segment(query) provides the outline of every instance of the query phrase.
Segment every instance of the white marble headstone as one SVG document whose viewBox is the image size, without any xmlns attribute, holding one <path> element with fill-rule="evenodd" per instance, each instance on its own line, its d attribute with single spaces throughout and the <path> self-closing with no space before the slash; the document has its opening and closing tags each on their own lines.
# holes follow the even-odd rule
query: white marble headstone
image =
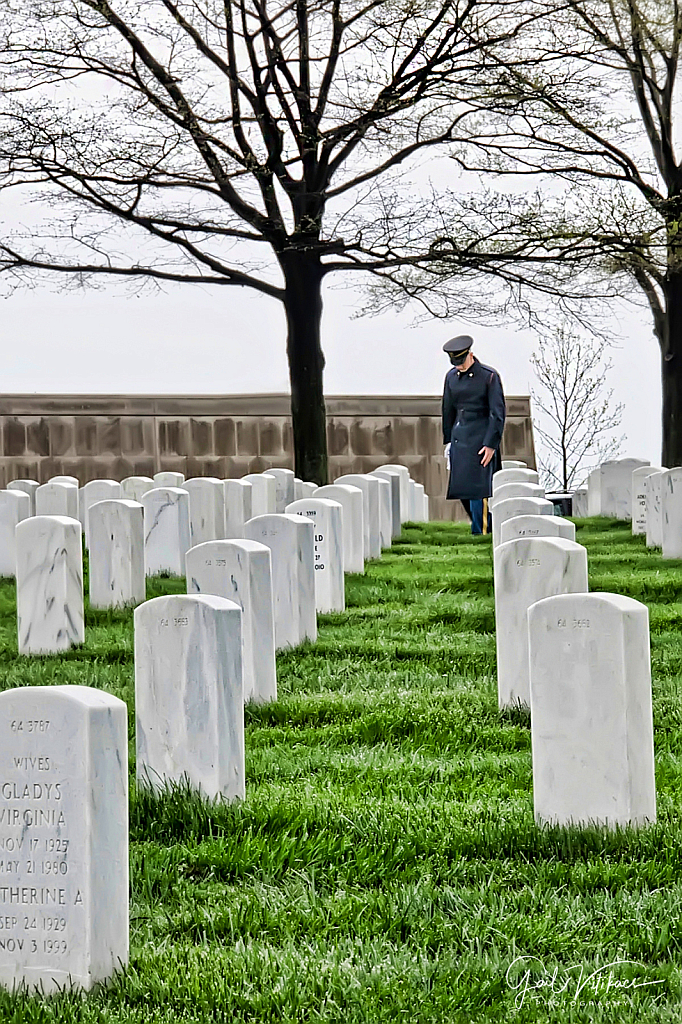
<svg viewBox="0 0 682 1024">
<path fill-rule="evenodd" d="M 502 525 L 500 533 L 500 544 L 521 537 L 561 537 L 567 540 L 575 542 L 576 533 L 575 524 L 569 520 L 559 516 L 539 515 L 522 515 L 506 520 Z"/>
<path fill-rule="evenodd" d="M 315 491 L 314 496 L 339 502 L 343 508 L 344 550 L 344 570 L 348 573 L 364 573 L 363 539 L 364 529 L 363 493 L 359 488 L 349 485 L 337 484 L 323 486 Z"/>
<path fill-rule="evenodd" d="M 36 516 L 63 516 L 79 520 L 79 491 L 78 486 L 67 481 L 50 481 L 38 487 L 35 492 L 36 510 Z"/>
<path fill-rule="evenodd" d="M 11 480 L 7 485 L 7 489 L 12 490 L 16 490 L 24 492 L 28 494 L 30 498 L 30 515 L 35 515 L 35 493 L 39 485 L 39 482 L 31 479 Z"/>
<path fill-rule="evenodd" d="M 662 547 L 662 483 L 664 470 L 656 471 L 645 478 L 646 510 L 646 544 L 648 548 Z"/>
<path fill-rule="evenodd" d="M 128 847 L 128 763 L 127 708 L 123 701 L 98 689 L 77 685 L 23 687 L 0 692 L 0 779 L 0 862 L 3 866 L 0 887 L 0 984 L 10 989 L 24 985 L 48 995 L 60 989 L 81 988 L 87 991 L 127 965 L 129 936 Z"/>
<path fill-rule="evenodd" d="M 14 577 L 16 573 L 16 546 L 15 531 L 18 523 L 30 517 L 30 509 L 31 499 L 28 493 L 18 490 L 11 490 L 0 490 L 0 577 Z"/>
<path fill-rule="evenodd" d="M 503 708 L 521 703 L 528 705 L 530 701 L 528 655 L 527 611 L 530 606 L 541 599 L 558 594 L 587 592 L 588 586 L 587 552 L 583 546 L 561 538 L 520 538 L 499 544 L 494 550 L 495 603 L 498 692 L 499 707 Z"/>
<path fill-rule="evenodd" d="M 572 503 L 572 518 L 584 518 L 588 516 L 588 490 L 586 486 L 577 488 L 571 493 Z"/>
<path fill-rule="evenodd" d="M 122 495 L 123 497 L 140 503 L 143 496 L 148 490 L 154 489 L 157 485 L 151 477 L 143 476 L 131 476 L 121 480 Z"/>
<path fill-rule="evenodd" d="M 423 513 L 424 518 L 423 521 L 426 522 L 430 521 L 429 496 L 426 492 L 423 497 L 424 508 Z"/>
<path fill-rule="evenodd" d="M 524 469 L 527 468 L 527 464 L 521 461 L 517 460 L 501 460 L 501 466 L 503 470 L 509 469 L 520 468 Z"/>
<path fill-rule="evenodd" d="M 242 650 L 242 611 L 234 602 L 210 594 L 160 596 L 139 606 L 135 609 L 135 683 L 137 775 L 139 781 L 161 790 L 167 782 L 181 783 L 185 778 L 192 787 L 211 799 L 245 798 L 245 769 Z"/>
<path fill-rule="evenodd" d="M 306 639 L 317 640 L 314 571 L 314 524 L 308 519 L 298 515 L 282 514 L 272 514 L 254 518 L 245 524 L 245 537 L 263 544 L 270 548 L 272 557 L 272 575 L 275 621 L 275 640 L 277 650 L 296 646 Z"/>
<path fill-rule="evenodd" d="M 418 522 L 423 522 L 427 521 L 424 512 L 425 506 L 424 502 L 425 496 L 425 489 L 422 484 L 412 481 L 413 493 L 413 502 L 414 506 L 413 513 L 413 521 Z"/>
<path fill-rule="evenodd" d="M 364 554 L 365 560 L 379 558 L 381 554 L 381 537 L 379 499 L 379 485 L 376 476 L 369 474 L 347 474 L 337 478 L 333 483 L 355 486 L 359 487 L 363 492 L 364 499 L 363 504 L 365 533 L 364 538 Z"/>
<path fill-rule="evenodd" d="M 541 485 L 522 482 L 511 482 L 498 487 L 494 492 L 489 502 L 489 506 L 492 511 L 497 503 L 511 498 L 522 497 L 528 497 L 545 498 L 545 489 Z"/>
<path fill-rule="evenodd" d="M 379 485 L 379 520 L 380 540 L 381 548 L 390 548 L 392 543 L 392 523 L 393 519 L 392 510 L 392 503 L 391 482 L 384 477 L 376 475 Z"/>
<path fill-rule="evenodd" d="M 312 482 L 296 480 L 295 483 L 295 500 L 299 500 L 306 497 L 311 497 L 318 488 L 318 485 Z"/>
<path fill-rule="evenodd" d="M 60 516 L 38 516 L 25 519 L 17 525 L 15 534 L 17 562 L 16 586 L 17 590 L 18 649 L 20 654 L 35 655 L 58 653 L 84 641 L 83 571 L 82 558 L 82 529 L 78 520 Z"/>
<path fill-rule="evenodd" d="M 251 482 L 243 479 L 225 479 L 223 483 L 225 504 L 225 539 L 238 539 L 243 537 L 243 530 L 245 522 L 252 518 L 252 496 L 253 486 Z"/>
<path fill-rule="evenodd" d="M 601 515 L 601 472 L 600 467 L 597 467 L 588 474 L 587 483 L 587 490 L 588 516 L 597 516 Z"/>
<path fill-rule="evenodd" d="M 252 518 L 262 515 L 275 513 L 276 499 L 276 482 L 274 478 L 265 474 L 247 474 L 242 479 L 252 484 Z"/>
<path fill-rule="evenodd" d="M 411 504 L 410 499 L 410 476 L 408 468 L 399 464 L 387 464 L 379 468 L 398 472 L 400 479 L 400 504 L 401 524 L 409 520 Z"/>
<path fill-rule="evenodd" d="M 146 575 L 151 576 L 165 572 L 181 576 L 184 572 L 185 553 L 190 548 L 189 523 L 189 493 L 183 489 L 172 487 L 159 487 L 146 492 L 141 499 L 144 509 L 145 537 L 145 555 Z"/>
<path fill-rule="evenodd" d="M 492 477 L 492 493 L 495 494 L 496 490 L 501 487 L 513 483 L 539 484 L 538 472 L 524 468 L 518 468 L 503 469 L 494 473 Z"/>
<path fill-rule="evenodd" d="M 86 546 L 90 548 L 89 521 L 89 510 L 92 505 L 100 501 L 115 500 L 123 497 L 122 484 L 112 479 L 95 479 L 85 484 L 81 490 L 79 497 L 80 520 L 84 528 Z"/>
<path fill-rule="evenodd" d="M 612 516 L 622 520 L 630 520 L 632 511 L 632 472 L 639 467 L 650 465 L 647 461 L 635 459 L 623 459 L 606 462 L 599 467 L 600 473 L 600 499 L 601 505 L 600 514 L 604 516 Z"/>
<path fill-rule="evenodd" d="M 310 519 L 314 526 L 314 579 L 316 608 L 317 612 L 324 613 L 345 610 L 344 555 L 343 532 L 343 508 L 340 503 L 326 498 L 313 497 L 299 500 L 287 506 L 286 513 L 294 515 L 299 515 Z"/>
<path fill-rule="evenodd" d="M 171 487 L 182 488 L 185 478 L 183 473 L 172 471 L 163 471 L 155 473 L 153 478 L 155 487 Z"/>
<path fill-rule="evenodd" d="M 186 556 L 186 576 L 188 593 L 212 594 L 235 602 L 242 610 L 243 677 L 245 701 L 267 702 L 277 699 L 273 595 L 270 548 L 251 540 L 238 539 L 208 542 L 190 549 Z"/>
<path fill-rule="evenodd" d="M 285 512 L 286 506 L 295 500 L 295 479 L 293 471 L 286 469 L 270 469 L 263 474 L 275 478 L 276 489 L 275 494 L 275 512 L 280 513 Z"/>
<path fill-rule="evenodd" d="M 682 467 L 676 467 L 662 472 L 661 481 L 661 494 L 662 558 L 667 559 L 682 559 Z"/>
<path fill-rule="evenodd" d="M 500 541 L 500 533 L 502 525 L 507 519 L 522 515 L 554 515 L 554 507 L 551 501 L 542 498 L 519 497 L 510 498 L 498 503 L 493 510 L 492 514 L 493 528 L 493 545 L 497 546 Z"/>
<path fill-rule="evenodd" d="M 64 482 L 73 484 L 74 486 L 79 487 L 79 481 L 77 477 L 70 475 L 58 475 L 50 478 L 47 482 L 50 483 L 57 482 L 64 483 Z"/>
<path fill-rule="evenodd" d="M 403 520 L 401 503 L 402 499 L 401 482 L 400 475 L 394 470 L 381 467 L 370 474 L 387 483 L 389 488 L 388 506 L 380 504 L 380 528 L 383 547 L 390 547 L 394 537 L 400 536 L 401 524 Z M 384 488 L 383 493 L 383 501 L 386 501 Z"/>
<path fill-rule="evenodd" d="M 190 547 L 209 541 L 225 539 L 225 496 L 224 481 L 211 477 L 201 477 L 186 480 L 182 488 L 189 493 L 190 525 Z"/>
<path fill-rule="evenodd" d="M 656 822 L 656 804 L 648 611 L 645 605 L 621 595 L 597 593 L 552 597 L 534 604 L 529 613 L 530 683 L 534 806 L 537 823 L 624 826 Z"/>
<path fill-rule="evenodd" d="M 647 476 L 654 472 L 661 472 L 660 467 L 644 466 L 634 470 L 632 474 L 632 510 L 631 514 L 633 535 L 645 535 L 647 531 L 646 526 L 646 494 L 645 481 Z"/>
<path fill-rule="evenodd" d="M 91 606 L 99 609 L 118 608 L 141 603 L 146 597 L 145 561 L 144 556 L 144 509 L 142 504 L 128 499 L 104 500 L 91 505 L 88 513 L 90 536 L 89 567 L 89 598 Z"/>
</svg>

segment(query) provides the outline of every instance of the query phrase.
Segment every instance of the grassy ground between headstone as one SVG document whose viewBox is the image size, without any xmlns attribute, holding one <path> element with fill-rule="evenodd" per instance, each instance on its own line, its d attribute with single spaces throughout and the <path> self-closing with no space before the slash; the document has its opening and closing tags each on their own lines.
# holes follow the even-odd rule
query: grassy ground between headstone
<svg viewBox="0 0 682 1024">
<path fill-rule="evenodd" d="M 128 702 L 131 769 L 131 957 L 129 967 L 109 987 L 85 996 L 68 994 L 46 999 L 0 994 L 0 1024 L 279 1022 L 416 1022 L 540 1021 L 671 1022 L 682 1018 L 682 563 L 665 562 L 615 520 L 579 521 L 577 538 L 588 547 L 591 589 L 622 593 L 645 602 L 650 608 L 659 822 L 655 827 L 636 831 L 538 829 L 533 822 L 529 721 L 524 713 L 499 714 L 496 697 L 493 588 L 489 538 L 472 538 L 463 525 L 437 523 L 406 527 L 400 540 L 361 576 L 347 577 L 347 612 L 321 617 L 318 643 L 278 656 L 278 703 L 246 710 L 247 798 L 241 806 L 210 805 L 179 789 L 156 801 L 134 787 L 133 614 L 86 611 L 86 645 L 59 658 L 29 659 L 17 657 L 14 585 L 0 583 L 0 687 L 73 683 L 102 687 Z M 147 596 L 184 591 L 184 580 L 154 580 Z"/>
</svg>

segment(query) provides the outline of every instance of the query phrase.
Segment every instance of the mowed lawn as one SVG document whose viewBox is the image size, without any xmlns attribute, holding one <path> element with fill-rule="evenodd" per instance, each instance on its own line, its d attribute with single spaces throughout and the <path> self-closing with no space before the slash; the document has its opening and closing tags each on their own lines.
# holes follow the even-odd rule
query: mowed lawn
<svg viewBox="0 0 682 1024">
<path fill-rule="evenodd" d="M 45 1000 L 0 994 L 0 1022 L 312 1022 L 637 1021 L 682 1020 L 682 633 L 682 563 L 665 563 L 630 534 L 629 525 L 591 519 L 578 524 L 578 539 L 588 547 L 591 589 L 619 592 L 643 601 L 650 607 L 659 822 L 645 831 L 541 830 L 534 825 L 529 720 L 521 711 L 501 715 L 497 709 L 491 551 L 488 538 L 471 538 L 465 526 L 435 523 L 405 528 L 402 538 L 361 576 L 347 577 L 347 613 L 321 617 L 319 642 L 278 657 L 279 702 L 246 710 L 247 799 L 239 806 L 210 805 L 178 790 L 156 802 L 134 787 L 133 615 L 87 612 L 87 644 L 61 658 L 17 658 L 14 586 L 5 580 L 0 589 L 1 687 L 76 683 L 104 688 L 128 701 L 131 772 L 131 955 L 129 967 L 110 987 L 85 997 L 72 994 Z M 184 580 L 157 580 L 148 595 L 184 591 Z"/>
</svg>

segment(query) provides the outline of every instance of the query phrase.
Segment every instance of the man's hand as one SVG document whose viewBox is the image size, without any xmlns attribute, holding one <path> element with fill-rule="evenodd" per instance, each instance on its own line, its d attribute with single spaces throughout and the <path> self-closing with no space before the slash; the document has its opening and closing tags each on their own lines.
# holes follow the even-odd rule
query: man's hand
<svg viewBox="0 0 682 1024">
<path fill-rule="evenodd" d="M 448 467 L 450 464 L 450 457 L 451 443 L 448 443 L 444 449 L 444 458 Z"/>
<path fill-rule="evenodd" d="M 483 446 L 478 453 L 478 454 L 483 456 L 481 460 L 481 465 L 486 468 L 494 456 L 495 449 L 488 447 Z"/>
</svg>

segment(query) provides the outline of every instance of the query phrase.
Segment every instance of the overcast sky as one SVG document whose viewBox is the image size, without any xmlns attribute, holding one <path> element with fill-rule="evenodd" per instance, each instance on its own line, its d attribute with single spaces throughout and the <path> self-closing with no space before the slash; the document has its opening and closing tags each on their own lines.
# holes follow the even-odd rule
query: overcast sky
<svg viewBox="0 0 682 1024">
<path fill-rule="evenodd" d="M 4 351 L 1 393 L 201 393 L 220 394 L 288 391 L 284 320 L 278 303 L 247 290 L 189 285 L 172 287 L 163 294 L 125 295 L 117 285 L 104 290 L 58 293 L 45 285 L 1 299 Z M 531 331 L 473 326 L 463 321 L 432 321 L 414 326 L 416 310 L 370 318 L 352 319 L 359 293 L 337 286 L 326 289 L 323 336 L 326 359 L 325 387 L 328 394 L 440 394 L 448 364 L 440 348 L 447 338 L 462 332 L 474 334 L 478 357 L 499 369 L 507 394 L 528 395 L 533 373 L 528 360 L 536 340 Z M 613 318 L 613 333 L 621 340 L 612 352 L 614 367 L 608 381 L 617 400 L 625 404 L 623 428 L 628 437 L 622 454 L 648 459 L 653 465 L 660 462 L 660 390 L 658 350 L 647 315 L 636 307 L 622 307 Z"/>
</svg>

